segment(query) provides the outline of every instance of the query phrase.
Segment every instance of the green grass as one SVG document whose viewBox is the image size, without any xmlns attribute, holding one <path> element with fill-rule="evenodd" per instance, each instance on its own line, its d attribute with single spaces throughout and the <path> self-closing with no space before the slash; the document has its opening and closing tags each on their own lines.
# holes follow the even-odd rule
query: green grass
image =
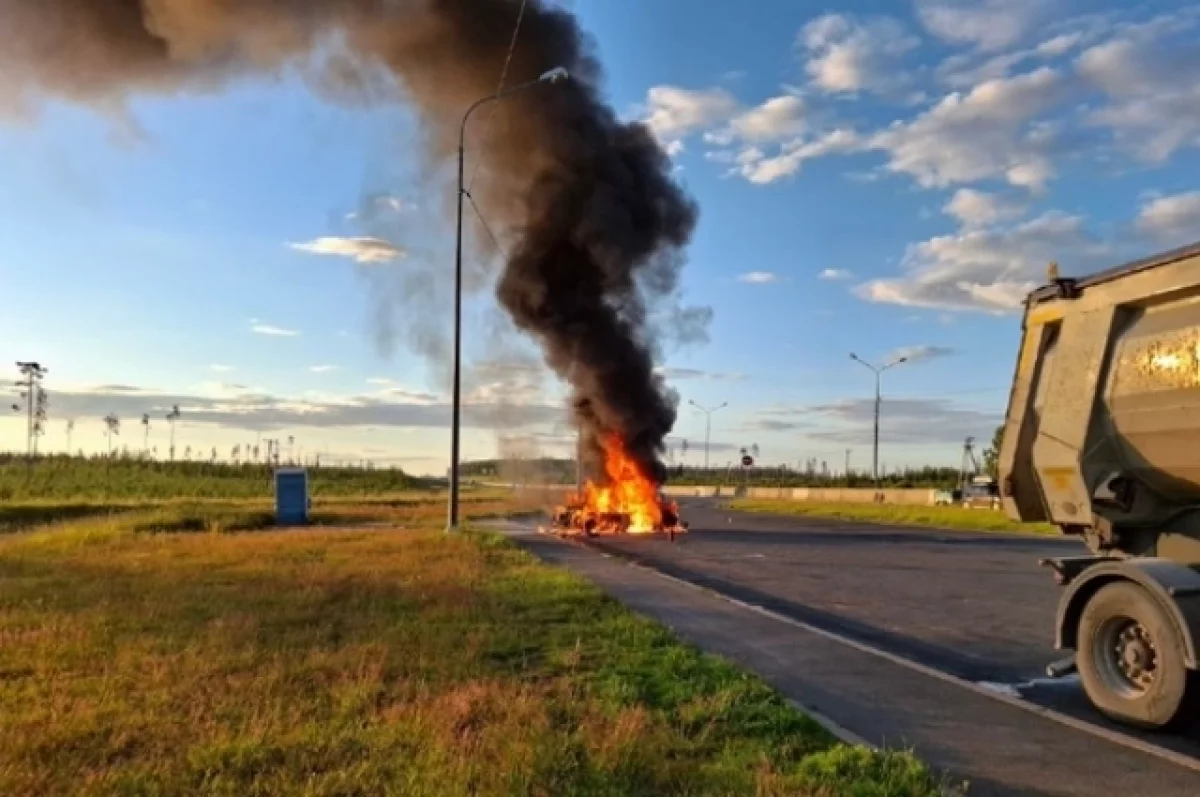
<svg viewBox="0 0 1200 797">
<path fill-rule="evenodd" d="M 178 498 L 266 498 L 272 495 L 272 468 L 263 464 L 239 464 L 200 462 L 166 462 L 117 457 L 112 459 L 57 456 L 38 458 L 31 470 L 23 458 L 3 454 L 0 458 L 0 501 L 99 501 L 164 500 Z M 309 469 L 310 488 L 316 496 L 368 496 L 428 488 L 429 482 L 407 475 L 403 470 L 322 467 Z"/>
<path fill-rule="evenodd" d="M 567 795 L 934 795 L 940 781 L 910 755 L 845 748 L 755 677 L 681 643 L 660 626 L 635 616 L 582 580 L 539 563 L 497 535 L 440 535 L 441 500 L 363 508 L 351 519 L 386 516 L 411 530 L 352 528 L 246 532 L 263 524 L 257 509 L 232 504 L 171 506 L 71 519 L 0 540 L 0 794 L 77 795 Z M 472 503 L 469 514 L 495 514 L 515 508 L 495 500 Z"/>
<path fill-rule="evenodd" d="M 729 506 L 735 510 L 795 516 L 811 516 L 892 525 L 903 525 L 974 531 L 1038 534 L 1059 534 L 1057 527 L 1047 523 L 1017 523 L 1009 520 L 1004 513 L 993 510 L 938 506 L 911 506 L 880 504 L 863 504 L 744 499 L 730 502 Z"/>
<path fill-rule="evenodd" d="M 223 527 L 239 530 L 255 530 L 273 525 L 273 502 L 263 499 L 213 499 L 178 498 L 160 501 L 147 500 L 104 503 L 93 501 L 42 501 L 0 504 L 0 534 L 22 532 L 38 526 L 88 519 L 130 524 L 159 524 L 163 530 L 174 531 L 218 530 Z M 445 514 L 445 501 L 426 491 L 357 499 L 334 496 L 314 500 L 310 519 L 314 525 L 335 525 L 381 523 L 399 526 L 414 522 L 431 522 Z M 476 517 L 505 516 L 535 511 L 539 505 L 530 497 L 514 497 L 502 491 L 465 491 L 459 498 L 468 513 Z"/>
</svg>

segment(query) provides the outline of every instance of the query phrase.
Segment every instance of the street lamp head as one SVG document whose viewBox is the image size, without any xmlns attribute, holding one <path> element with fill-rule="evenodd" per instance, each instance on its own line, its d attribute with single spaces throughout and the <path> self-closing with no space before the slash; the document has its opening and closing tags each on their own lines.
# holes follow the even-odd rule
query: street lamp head
<svg viewBox="0 0 1200 797">
<path fill-rule="evenodd" d="M 909 358 L 907 357 L 901 357 L 895 362 L 898 364 L 907 362 Z"/>
<path fill-rule="evenodd" d="M 545 72 L 539 77 L 539 81 L 553 84 L 569 78 L 569 74 L 566 68 L 559 66 Z"/>
<path fill-rule="evenodd" d="M 856 353 L 852 352 L 848 356 L 853 360 L 859 360 L 860 358 L 858 357 Z"/>
</svg>

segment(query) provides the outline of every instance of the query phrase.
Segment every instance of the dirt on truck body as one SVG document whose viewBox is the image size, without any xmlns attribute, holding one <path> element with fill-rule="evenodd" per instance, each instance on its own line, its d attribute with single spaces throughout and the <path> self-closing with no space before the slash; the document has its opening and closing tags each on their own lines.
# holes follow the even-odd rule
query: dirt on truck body
<svg viewBox="0 0 1200 797">
<path fill-rule="evenodd" d="M 1000 455 L 1000 492 L 1005 511 L 1016 520 L 1052 522 L 1087 545 L 1081 556 L 1044 561 L 1063 588 L 1056 626 L 1057 647 L 1073 654 L 1047 668 L 1052 676 L 1077 670 L 1092 704 L 1114 719 L 1141 727 L 1164 728 L 1194 721 L 1200 701 L 1200 433 L 1200 243 L 1080 279 L 1059 278 L 1052 266 L 1052 283 L 1031 293 L 1026 302 L 1022 341 L 1008 407 Z"/>
</svg>

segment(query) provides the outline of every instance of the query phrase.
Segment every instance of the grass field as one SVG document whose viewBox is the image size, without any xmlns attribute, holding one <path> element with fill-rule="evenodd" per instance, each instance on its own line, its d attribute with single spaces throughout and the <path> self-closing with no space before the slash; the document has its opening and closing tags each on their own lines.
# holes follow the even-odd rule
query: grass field
<svg viewBox="0 0 1200 797">
<path fill-rule="evenodd" d="M 88 518 L 105 519 L 117 524 L 158 524 L 163 531 L 254 530 L 273 525 L 273 502 L 263 499 L 206 500 L 191 498 L 173 498 L 161 500 L 142 499 L 108 503 L 93 501 L 60 501 L 46 500 L 0 503 L 0 534 L 22 532 L 41 525 Z M 405 493 L 358 498 L 335 496 L 315 499 L 310 517 L 313 524 L 323 526 L 345 524 L 380 523 L 402 526 L 414 522 L 427 524 L 445 516 L 446 498 L 429 492 L 413 491 Z M 459 499 L 475 517 L 539 511 L 542 505 L 533 497 L 514 498 L 499 491 L 465 491 Z"/>
<path fill-rule="evenodd" d="M 0 501 L 101 501 L 162 500 L 181 497 L 200 498 L 269 498 L 272 493 L 272 467 L 264 464 L 241 464 L 198 462 L 165 462 L 116 457 L 111 459 L 56 456 L 38 458 L 31 469 L 23 457 L 4 455 L 0 457 Z M 315 496 L 362 496 L 393 493 L 429 487 L 428 481 L 408 475 L 403 470 L 321 467 L 309 469 L 310 487 Z"/>
<path fill-rule="evenodd" d="M 409 530 L 346 527 L 293 531 L 263 530 L 266 511 L 233 502 L 159 505 L 102 517 L 77 517 L 0 537 L 0 780 L 0 794 L 163 795 L 655 795 L 934 795 L 940 784 L 911 756 L 841 746 L 757 679 L 680 643 L 661 627 L 632 615 L 583 581 L 537 562 L 498 536 L 438 534 L 444 503 L 421 500 L 328 506 L 326 519 L 337 524 L 381 519 Z M 468 506 L 470 517 L 526 508 L 483 497 Z"/>
<path fill-rule="evenodd" d="M 1057 527 L 1043 523 L 1014 523 L 1004 513 L 993 510 L 938 506 L 910 506 L 879 504 L 834 503 L 747 499 L 731 501 L 728 506 L 737 510 L 784 515 L 821 517 L 893 525 L 905 525 L 975 531 L 1038 534 L 1059 534 Z"/>
</svg>

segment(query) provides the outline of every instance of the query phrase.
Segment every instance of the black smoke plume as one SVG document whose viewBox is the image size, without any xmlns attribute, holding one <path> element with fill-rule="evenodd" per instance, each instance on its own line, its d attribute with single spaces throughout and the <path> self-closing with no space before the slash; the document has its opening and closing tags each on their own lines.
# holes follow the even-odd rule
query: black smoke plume
<svg viewBox="0 0 1200 797">
<path fill-rule="evenodd" d="M 472 193 L 493 224 L 508 231 L 514 244 L 498 283 L 498 298 L 518 327 L 537 339 L 550 366 L 573 386 L 572 409 L 595 465 L 604 436 L 617 433 L 650 475 L 662 481 L 664 440 L 675 422 L 677 399 L 653 370 L 657 333 L 651 313 L 658 302 L 675 296 L 682 257 L 696 220 L 696 209 L 671 178 L 671 162 L 643 124 L 622 122 L 601 97 L 602 71 L 573 15 L 542 0 L 529 0 L 506 84 L 530 81 L 553 67 L 564 66 L 573 79 L 520 94 L 494 105 L 484 169 Z M 298 71 L 326 96 L 356 101 L 405 96 L 420 110 L 433 159 L 441 161 L 455 154 L 461 115 L 472 102 L 495 91 L 518 14 L 519 0 L 0 0 L 0 111 L 9 116 L 33 114 L 41 97 L 51 96 L 114 111 L 136 92 L 213 91 L 242 76 Z"/>
</svg>

